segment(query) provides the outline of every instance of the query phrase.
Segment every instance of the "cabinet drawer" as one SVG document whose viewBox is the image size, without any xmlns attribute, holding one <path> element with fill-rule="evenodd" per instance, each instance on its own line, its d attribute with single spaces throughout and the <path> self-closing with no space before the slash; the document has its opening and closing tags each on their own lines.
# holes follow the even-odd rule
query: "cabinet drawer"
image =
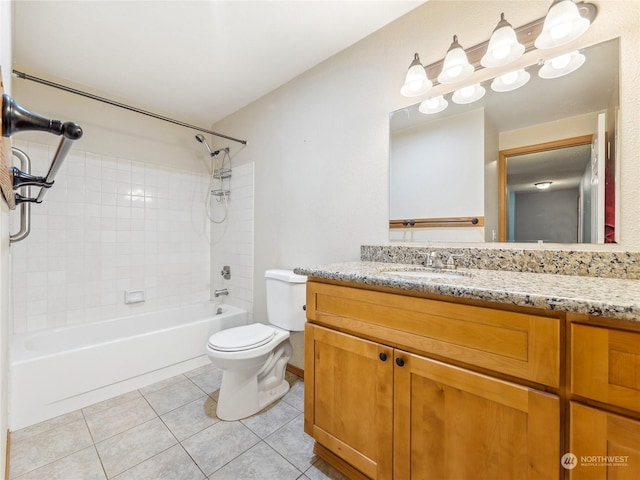
<svg viewBox="0 0 640 480">
<path fill-rule="evenodd" d="M 636 333 L 583 325 L 573 323 L 571 327 L 571 389 L 572 393 L 595 400 L 640 412 L 640 333 Z"/>
<path fill-rule="evenodd" d="M 307 285 L 307 317 L 310 321 L 377 340 L 390 345 L 453 360 L 555 387 L 559 387 L 559 320 L 554 318 L 407 296 L 399 294 L 377 292 L 362 289 L 326 284 L 310 281 Z"/>
</svg>

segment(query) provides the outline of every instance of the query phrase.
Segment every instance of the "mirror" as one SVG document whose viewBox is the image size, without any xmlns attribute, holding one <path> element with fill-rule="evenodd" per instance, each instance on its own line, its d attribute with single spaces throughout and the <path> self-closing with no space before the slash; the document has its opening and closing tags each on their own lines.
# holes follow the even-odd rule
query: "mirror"
<svg viewBox="0 0 640 480">
<path fill-rule="evenodd" d="M 606 112 L 606 138 L 595 140 L 603 150 L 602 165 L 607 167 L 607 178 L 614 178 L 618 161 L 614 145 L 619 98 L 619 39 L 614 39 L 581 50 L 587 59 L 582 67 L 566 76 L 553 79 L 540 79 L 537 74 L 540 65 L 532 65 L 527 70 L 531 75 L 530 82 L 514 91 L 499 94 L 491 90 L 489 81 L 483 83 L 487 93 L 480 101 L 466 105 L 458 105 L 451 101 L 451 94 L 444 96 L 450 103 L 444 111 L 431 115 L 420 114 L 418 104 L 390 113 L 390 225 L 399 224 L 404 236 L 409 227 L 403 228 L 402 223 L 408 219 L 459 218 L 480 218 L 485 223 L 456 231 L 445 240 L 468 241 L 522 241 L 509 236 L 504 212 L 507 192 L 520 188 L 507 183 L 518 178 L 519 164 L 526 163 L 531 175 L 543 177 L 559 176 L 551 193 L 568 180 L 561 180 L 562 160 L 559 151 L 554 154 L 555 161 L 546 160 L 544 155 L 524 156 L 523 152 L 504 162 L 504 171 L 498 172 L 498 158 L 503 151 L 532 148 L 553 141 L 568 141 L 577 137 L 597 137 L 598 114 Z M 571 236 L 527 233 L 528 241 L 549 241 L 565 243 L 604 242 L 604 232 L 587 234 L 586 228 L 592 224 L 604 224 L 602 208 L 590 209 L 587 220 L 586 197 L 583 193 L 580 219 Z M 595 171 L 590 181 L 604 183 L 604 171 Z M 573 174 L 573 185 L 585 174 L 586 162 L 581 175 Z M 509 214 L 514 226 L 519 219 L 515 210 Z M 439 239 L 437 233 L 430 231 L 428 239 Z M 398 239 L 400 234 L 391 230 L 391 240 Z M 604 195 L 596 202 L 603 205 Z M 571 208 L 578 208 L 576 199 Z M 559 171 L 550 170 L 550 164 Z"/>
</svg>

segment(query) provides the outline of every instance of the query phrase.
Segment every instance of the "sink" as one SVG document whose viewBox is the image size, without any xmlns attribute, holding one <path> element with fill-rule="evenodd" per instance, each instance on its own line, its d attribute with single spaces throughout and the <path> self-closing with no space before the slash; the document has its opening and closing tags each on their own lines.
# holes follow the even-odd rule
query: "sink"
<svg viewBox="0 0 640 480">
<path fill-rule="evenodd" d="M 428 271 L 412 270 L 414 271 L 390 270 L 386 270 L 379 273 L 393 276 L 404 277 L 409 277 L 417 279 L 451 279 L 464 277 L 469 275 L 462 272 L 454 271 L 436 271 L 432 270 Z"/>
</svg>

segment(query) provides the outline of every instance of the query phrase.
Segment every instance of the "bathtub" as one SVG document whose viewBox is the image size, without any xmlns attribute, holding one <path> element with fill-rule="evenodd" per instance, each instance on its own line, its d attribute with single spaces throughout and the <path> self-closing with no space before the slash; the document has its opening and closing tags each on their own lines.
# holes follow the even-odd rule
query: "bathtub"
<svg viewBox="0 0 640 480">
<path fill-rule="evenodd" d="M 210 302 L 88 324 L 46 330 L 13 337 L 11 347 L 9 426 L 11 430 L 16 430 L 127 392 L 210 363 L 206 354 L 206 344 L 209 336 L 220 330 L 246 324 L 248 320 L 246 311 L 231 306 L 221 305 L 222 312 L 217 314 L 218 306 Z"/>
</svg>

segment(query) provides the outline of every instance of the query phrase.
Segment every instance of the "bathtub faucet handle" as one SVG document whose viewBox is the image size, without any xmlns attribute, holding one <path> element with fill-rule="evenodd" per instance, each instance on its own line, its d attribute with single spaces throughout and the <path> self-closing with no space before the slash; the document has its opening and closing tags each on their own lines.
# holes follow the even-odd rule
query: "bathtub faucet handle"
<svg viewBox="0 0 640 480">
<path fill-rule="evenodd" d="M 226 265 L 225 267 L 224 265 L 220 273 L 223 278 L 227 280 L 231 279 L 230 266 Z"/>
<path fill-rule="evenodd" d="M 226 296 L 229 295 L 229 292 L 227 288 L 224 288 L 220 289 L 216 289 L 214 292 L 214 297 Z"/>
</svg>

